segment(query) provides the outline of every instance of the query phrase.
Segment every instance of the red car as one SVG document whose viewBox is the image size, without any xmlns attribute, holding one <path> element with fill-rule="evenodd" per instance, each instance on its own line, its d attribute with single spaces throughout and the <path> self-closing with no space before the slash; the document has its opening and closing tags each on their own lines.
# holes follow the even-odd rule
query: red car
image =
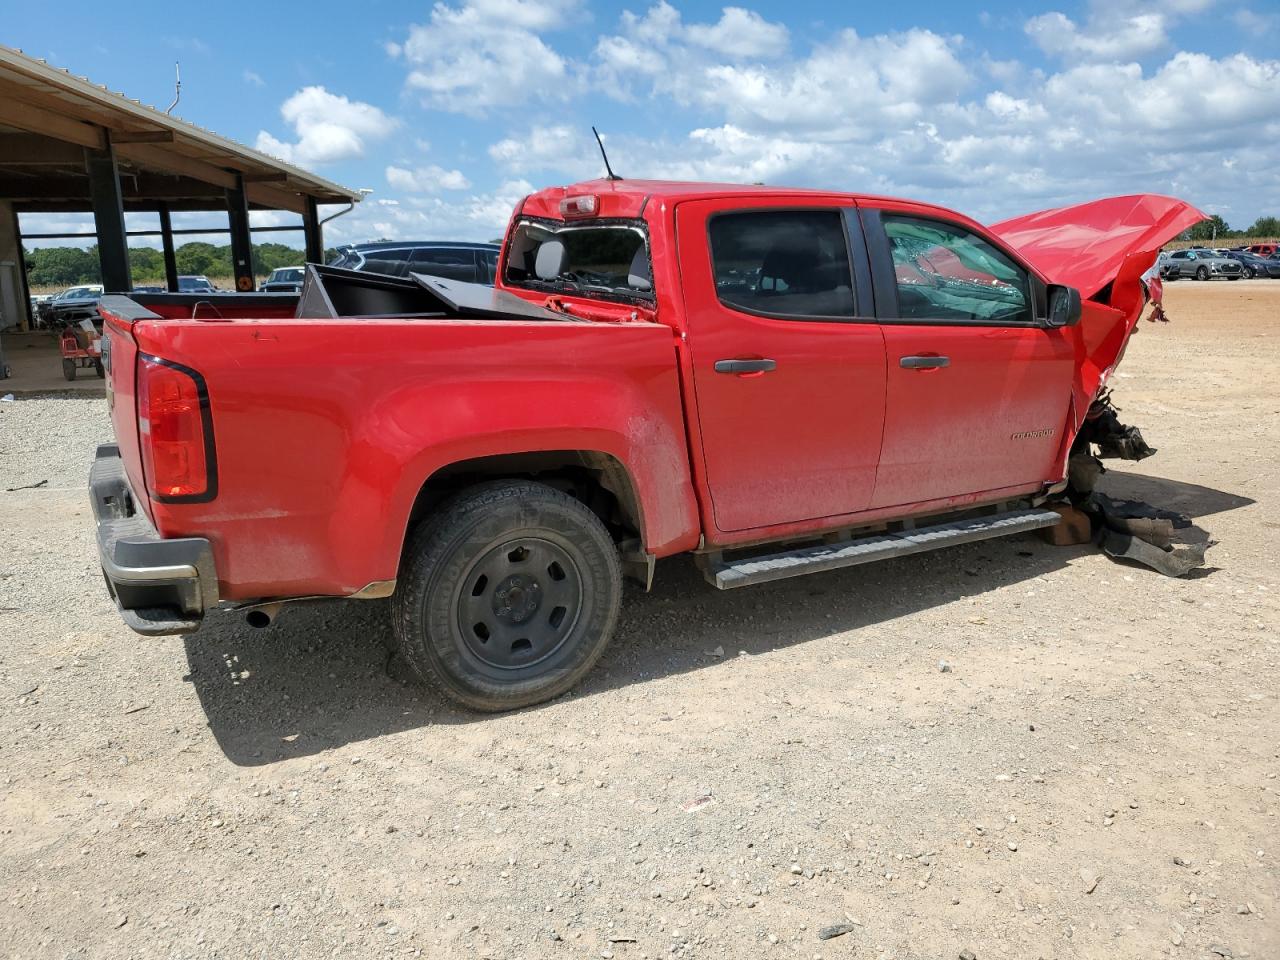
<svg viewBox="0 0 1280 960">
<path fill-rule="evenodd" d="M 648 586 L 657 559 L 691 550 L 715 587 L 730 588 L 1056 524 L 1043 502 L 1064 487 L 1069 452 L 1159 280 L 1142 279 L 1162 244 L 1203 215 L 1178 200 L 1152 196 L 1117 198 L 1018 218 L 990 228 L 931 204 L 830 192 L 708 184 L 604 180 L 536 192 L 518 205 L 506 234 L 496 289 L 437 278 L 397 279 L 312 267 L 302 294 L 104 299 L 109 400 L 117 443 L 99 449 L 91 479 L 102 568 L 125 620 L 142 634 L 192 632 L 215 606 L 234 607 L 262 626 L 291 598 L 390 596 L 395 635 L 407 663 L 466 706 L 491 711 L 535 703 L 569 690 L 599 658 L 617 619 L 624 573 Z"/>
</svg>

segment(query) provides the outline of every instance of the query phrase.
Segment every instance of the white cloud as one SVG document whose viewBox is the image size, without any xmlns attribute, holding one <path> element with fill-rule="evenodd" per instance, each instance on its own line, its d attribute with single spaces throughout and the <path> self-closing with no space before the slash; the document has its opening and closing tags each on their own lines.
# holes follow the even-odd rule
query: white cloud
<svg viewBox="0 0 1280 960">
<path fill-rule="evenodd" d="M 467 0 L 458 6 L 436 3 L 426 24 L 411 25 L 404 43 L 387 44 L 388 54 L 409 64 L 407 87 L 419 96 L 425 106 L 479 116 L 497 106 L 515 106 L 530 100 L 567 96 L 572 82 L 569 63 L 540 37 L 540 33 L 567 27 L 576 21 L 577 0 Z"/>
<path fill-rule="evenodd" d="M 723 10 L 721 19 L 714 25 L 693 24 L 687 28 L 687 35 L 690 42 L 733 58 L 770 58 L 779 56 L 786 52 L 789 40 L 789 33 L 785 25 L 767 22 L 756 12 L 737 7 L 728 7 Z"/>
<path fill-rule="evenodd" d="M 367 142 L 384 139 L 395 130 L 400 122 L 373 105 L 328 92 L 323 86 L 310 86 L 297 91 L 281 105 L 281 115 L 297 136 L 297 142 L 281 141 L 266 131 L 260 131 L 256 141 L 257 150 L 301 165 L 322 164 L 364 156 Z"/>
<path fill-rule="evenodd" d="M 256 72 L 246 68 L 242 73 L 242 78 L 244 82 L 253 86 L 260 87 L 265 86 L 265 82 L 261 76 Z"/>
<path fill-rule="evenodd" d="M 492 116 L 488 164 L 450 160 L 481 187 L 444 192 L 444 175 L 459 172 L 400 158 L 386 172 L 393 189 L 407 195 L 392 219 L 379 208 L 377 224 L 440 236 L 494 236 L 528 182 L 562 183 L 599 175 L 601 166 L 587 123 L 600 117 L 615 170 L 627 176 L 775 182 L 911 196 L 942 203 L 987 219 L 1097 196 L 1138 191 L 1171 192 L 1244 221 L 1280 204 L 1273 159 L 1280 147 L 1280 59 L 1177 51 L 1174 41 L 1206 15 L 1212 0 L 1092 0 L 1080 14 L 1044 13 L 1020 24 L 1005 14 L 991 21 L 1003 29 L 1026 28 L 1022 55 L 1005 49 L 997 61 L 980 41 L 924 28 L 872 35 L 834 25 L 810 43 L 744 5 L 692 19 L 664 0 L 621 13 L 615 23 L 595 28 L 577 0 L 444 0 L 388 50 L 406 66 L 407 86 L 430 108 Z M 607 117 L 587 94 L 630 104 Z M 491 191 L 476 167 L 508 180 Z M 580 58 L 569 53 L 569 41 L 591 51 Z"/>
<path fill-rule="evenodd" d="M 472 184 L 459 169 L 448 170 L 433 164 L 410 169 L 388 165 L 384 173 L 391 188 L 410 192 L 433 193 L 443 190 L 455 191 L 468 189 Z"/>
<path fill-rule="evenodd" d="M 1125 61 L 1142 57 L 1165 48 L 1169 43 L 1166 15 L 1157 11 L 1125 16 L 1096 17 L 1082 27 L 1060 12 L 1050 12 L 1033 18 L 1026 23 L 1026 32 L 1046 53 L 1063 58 L 1080 58 L 1105 61 Z"/>
<path fill-rule="evenodd" d="M 683 27 L 676 11 L 662 1 L 641 16 L 623 14 L 620 33 L 599 39 L 594 54 L 597 80 L 602 88 L 620 98 L 670 97 L 682 105 L 722 115 L 725 120 L 744 129 L 790 133 L 803 129 L 846 135 L 876 127 L 885 121 L 901 123 L 920 115 L 928 104 L 954 100 L 971 83 L 971 75 L 958 56 L 959 39 L 919 29 L 865 38 L 850 28 L 814 48 L 806 58 L 775 63 L 739 61 L 736 56 L 719 57 L 689 41 L 690 28 Z"/>
<path fill-rule="evenodd" d="M 570 179 L 584 179 L 604 175 L 604 170 L 598 147 L 588 130 L 567 125 L 534 125 L 515 136 L 506 138 L 491 145 L 487 150 L 491 159 L 507 172 L 525 175 L 541 172 L 551 172 Z"/>
<path fill-rule="evenodd" d="M 393 202 L 361 203 L 349 214 L 330 223 L 325 229 L 326 244 L 332 245 L 386 238 L 413 240 L 491 240 L 502 235 L 516 203 L 534 190 L 533 185 L 521 178 L 502 182 L 493 190 L 476 192 L 457 199 L 431 195 L 412 195 Z"/>
<path fill-rule="evenodd" d="M 1068 60 L 1083 60 L 1113 62 L 1136 60 L 1170 48 L 1169 30 L 1182 19 L 1204 13 L 1216 5 L 1214 0 L 1168 0 L 1155 4 L 1133 0 L 1093 0 L 1082 23 L 1056 11 L 1033 17 L 1025 23 L 1026 34 L 1046 53 Z"/>
</svg>

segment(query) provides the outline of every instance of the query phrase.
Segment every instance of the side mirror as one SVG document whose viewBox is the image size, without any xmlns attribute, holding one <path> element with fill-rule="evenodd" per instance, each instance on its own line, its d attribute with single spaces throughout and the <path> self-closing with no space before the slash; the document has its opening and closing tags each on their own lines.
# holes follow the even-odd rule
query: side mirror
<svg viewBox="0 0 1280 960">
<path fill-rule="evenodd" d="M 1079 290 L 1073 287 L 1064 285 L 1048 285 L 1048 314 L 1044 322 L 1044 327 L 1053 328 L 1074 326 L 1080 321 L 1082 313 L 1082 303 Z"/>
</svg>

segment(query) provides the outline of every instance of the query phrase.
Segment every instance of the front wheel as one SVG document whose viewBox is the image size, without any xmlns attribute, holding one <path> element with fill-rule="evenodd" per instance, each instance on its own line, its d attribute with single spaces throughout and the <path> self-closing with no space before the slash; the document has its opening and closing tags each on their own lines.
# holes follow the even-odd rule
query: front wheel
<svg viewBox="0 0 1280 960">
<path fill-rule="evenodd" d="M 1254 279 L 1256 274 L 1253 268 L 1249 267 L 1245 267 L 1243 272 L 1245 279 Z"/>
<path fill-rule="evenodd" d="M 1197 269 L 1195 276 L 1198 281 L 1207 281 L 1209 278 L 1209 270 L 1205 267 L 1202 266 Z"/>
<path fill-rule="evenodd" d="M 618 614 L 621 596 L 621 571 L 617 549 L 600 520 L 584 504 L 553 488 L 533 481 L 498 481 L 476 486 L 446 502 L 414 531 L 405 553 L 392 609 L 393 625 L 400 655 L 422 679 L 436 682 L 449 697 L 472 709 L 491 712 L 518 708 L 549 700 L 569 690 L 591 669 L 609 642 Z"/>
<path fill-rule="evenodd" d="M 64 379 L 68 381 L 74 381 L 77 376 L 77 366 L 75 360 L 65 357 L 62 361 L 62 368 Z"/>
</svg>

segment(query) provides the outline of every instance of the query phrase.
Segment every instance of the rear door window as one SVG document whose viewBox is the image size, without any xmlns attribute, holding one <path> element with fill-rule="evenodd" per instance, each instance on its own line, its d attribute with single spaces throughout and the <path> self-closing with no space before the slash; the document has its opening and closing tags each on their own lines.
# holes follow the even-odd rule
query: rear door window
<svg viewBox="0 0 1280 960">
<path fill-rule="evenodd" d="M 410 272 L 419 273 L 467 282 L 476 282 L 476 267 L 474 254 L 471 249 L 445 248 L 420 248 L 413 251 L 409 268 Z"/>
<path fill-rule="evenodd" d="M 407 266 L 411 251 L 407 249 L 377 249 L 364 252 L 364 262 L 359 269 L 363 271 L 402 277 Z"/>
<path fill-rule="evenodd" d="M 750 313 L 783 318 L 851 318 L 854 314 L 854 291 L 843 217 L 838 210 L 774 210 L 726 213 L 713 216 L 708 227 L 716 291 L 721 304 Z"/>
<path fill-rule="evenodd" d="M 928 321 L 955 321 L 999 324 L 1032 322 L 1033 316 L 1028 272 L 984 238 L 954 223 L 885 213 L 882 220 L 892 255 L 901 318 Z"/>
</svg>

